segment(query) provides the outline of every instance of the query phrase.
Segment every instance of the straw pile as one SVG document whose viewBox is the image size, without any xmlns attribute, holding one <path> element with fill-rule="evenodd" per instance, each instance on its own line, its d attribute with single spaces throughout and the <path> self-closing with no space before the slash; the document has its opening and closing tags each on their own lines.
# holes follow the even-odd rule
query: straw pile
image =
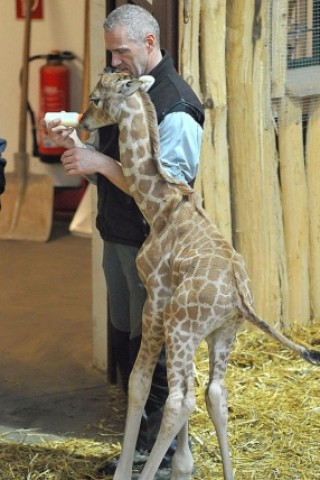
<svg viewBox="0 0 320 480">
<path fill-rule="evenodd" d="M 265 335 L 255 331 L 240 333 L 230 359 L 226 380 L 229 396 L 229 440 L 236 480 L 315 480 L 320 478 L 320 396 L 319 389 L 320 369 L 305 362 L 281 347 Z M 11 443 L 0 439 L 0 480 L 41 480 L 45 479 L 64 480 L 97 480 L 104 477 L 96 473 L 105 460 L 119 451 L 120 445 L 87 440 L 71 439 L 60 442 L 41 442 L 37 444 Z M 202 345 L 197 355 L 196 366 L 196 382 L 197 408 L 191 419 L 191 432 L 196 469 L 195 480 L 222 479 L 222 470 L 216 436 L 207 415 L 204 402 L 204 391 L 207 379 L 206 346 Z M 319 325 L 308 329 L 294 327 L 291 337 L 316 349 L 320 346 Z"/>
</svg>

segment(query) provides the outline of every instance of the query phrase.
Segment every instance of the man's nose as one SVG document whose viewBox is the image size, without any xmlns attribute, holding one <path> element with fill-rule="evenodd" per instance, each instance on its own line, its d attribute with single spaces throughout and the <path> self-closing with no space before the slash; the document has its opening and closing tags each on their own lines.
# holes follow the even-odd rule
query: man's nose
<svg viewBox="0 0 320 480">
<path fill-rule="evenodd" d="M 112 54 L 112 56 L 111 63 L 113 67 L 117 67 L 118 66 L 122 63 L 121 59 L 118 55 L 114 54 Z"/>
</svg>

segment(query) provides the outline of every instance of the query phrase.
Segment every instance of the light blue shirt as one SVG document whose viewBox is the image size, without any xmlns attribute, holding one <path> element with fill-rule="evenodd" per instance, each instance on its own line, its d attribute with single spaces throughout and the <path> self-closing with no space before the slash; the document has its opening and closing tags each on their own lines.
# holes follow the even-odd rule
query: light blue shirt
<svg viewBox="0 0 320 480">
<path fill-rule="evenodd" d="M 160 160 L 167 173 L 176 180 L 188 183 L 195 179 L 198 170 L 203 130 L 199 124 L 187 113 L 183 112 L 174 112 L 166 115 L 159 126 L 160 142 Z"/>
</svg>

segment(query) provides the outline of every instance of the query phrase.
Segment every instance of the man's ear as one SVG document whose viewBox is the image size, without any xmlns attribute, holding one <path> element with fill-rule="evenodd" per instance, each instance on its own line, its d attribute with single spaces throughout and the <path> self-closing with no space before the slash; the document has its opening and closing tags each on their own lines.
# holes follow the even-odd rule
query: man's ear
<svg viewBox="0 0 320 480">
<path fill-rule="evenodd" d="M 155 78 L 150 75 L 144 75 L 139 77 L 140 82 L 142 82 L 140 88 L 141 91 L 147 92 L 151 87 L 155 81 Z"/>
</svg>

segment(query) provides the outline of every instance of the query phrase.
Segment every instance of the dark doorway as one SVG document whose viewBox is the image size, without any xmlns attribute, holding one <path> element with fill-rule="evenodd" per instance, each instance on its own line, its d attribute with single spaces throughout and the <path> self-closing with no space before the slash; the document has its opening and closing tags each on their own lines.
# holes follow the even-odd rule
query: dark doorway
<svg viewBox="0 0 320 480">
<path fill-rule="evenodd" d="M 157 20 L 159 22 L 161 34 L 161 47 L 167 49 L 177 65 L 178 55 L 178 0 L 128 0 L 130 1 L 122 0 L 106 0 L 106 12 L 107 14 L 117 7 L 124 4 L 135 4 L 140 6 L 151 12 Z"/>
</svg>

